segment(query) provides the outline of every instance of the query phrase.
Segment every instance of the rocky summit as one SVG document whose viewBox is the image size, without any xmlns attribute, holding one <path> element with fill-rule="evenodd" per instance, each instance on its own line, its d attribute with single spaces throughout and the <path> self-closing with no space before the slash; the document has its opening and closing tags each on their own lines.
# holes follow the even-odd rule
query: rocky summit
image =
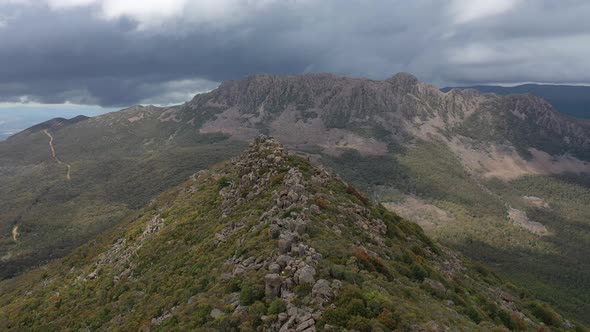
<svg viewBox="0 0 590 332">
<path fill-rule="evenodd" d="M 473 265 L 451 250 L 430 240 L 418 226 L 373 203 L 363 194 L 326 169 L 312 165 L 305 157 L 289 153 L 274 138 L 259 136 L 240 156 L 195 174 L 179 186 L 162 194 L 136 213 L 91 242 L 82 246 L 64 258 L 0 284 L 0 330 L 73 331 L 85 330 L 200 331 L 438 331 L 570 330 L 574 327 L 550 307 L 504 281 L 484 267 Z"/>
</svg>

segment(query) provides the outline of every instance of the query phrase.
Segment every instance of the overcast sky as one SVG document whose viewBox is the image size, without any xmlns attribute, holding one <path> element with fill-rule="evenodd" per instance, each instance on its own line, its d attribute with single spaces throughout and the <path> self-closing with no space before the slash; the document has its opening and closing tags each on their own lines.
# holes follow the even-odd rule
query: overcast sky
<svg viewBox="0 0 590 332">
<path fill-rule="evenodd" d="M 423 80 L 440 86 L 516 82 L 590 83 L 590 1 L 582 0 L 285 0 L 0 0 L 0 102 L 68 103 L 117 107 L 140 103 L 170 104 L 188 100 L 193 94 L 215 88 L 220 81 L 240 78 L 257 73 L 297 73 L 326 71 L 346 75 L 383 79 L 401 71 L 411 72 Z"/>
</svg>

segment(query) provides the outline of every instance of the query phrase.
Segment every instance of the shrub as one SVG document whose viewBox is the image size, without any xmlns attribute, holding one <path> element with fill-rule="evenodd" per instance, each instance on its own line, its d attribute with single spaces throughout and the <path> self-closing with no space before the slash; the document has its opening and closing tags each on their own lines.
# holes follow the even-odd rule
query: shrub
<svg viewBox="0 0 590 332">
<path fill-rule="evenodd" d="M 275 175 L 271 177 L 271 186 L 275 186 L 281 184 L 283 180 L 285 175 L 284 173 L 280 173 L 280 174 Z"/>
<path fill-rule="evenodd" d="M 246 306 L 253 304 L 255 302 L 264 298 L 264 290 L 261 286 L 248 283 L 243 283 L 241 289 L 240 296 L 239 300 L 241 305 Z"/>
<path fill-rule="evenodd" d="M 379 257 L 372 255 L 365 251 L 359 248 L 354 248 L 353 254 L 357 259 L 360 265 L 360 267 L 373 272 L 377 272 L 382 274 L 390 281 L 394 279 L 393 275 L 387 266 L 383 262 Z"/>
<path fill-rule="evenodd" d="M 329 202 L 326 198 L 322 197 L 316 197 L 315 202 L 316 205 L 322 209 L 325 210 L 329 209 Z"/>
<path fill-rule="evenodd" d="M 473 322 L 477 323 L 477 324 L 481 322 L 484 318 L 480 312 L 474 307 L 473 306 L 469 306 L 465 309 L 465 313 Z"/>
<path fill-rule="evenodd" d="M 286 311 L 287 308 L 285 303 L 284 300 L 283 300 L 279 298 L 275 298 L 270 304 L 268 308 L 268 314 L 271 315 L 278 314 Z"/>
<path fill-rule="evenodd" d="M 225 316 L 219 321 L 218 328 L 219 331 L 232 332 L 239 332 L 240 330 L 240 321 L 238 317 L 230 316 Z"/>
<path fill-rule="evenodd" d="M 205 305 L 203 306 L 199 306 L 196 310 L 195 318 L 195 322 L 199 325 L 204 325 L 208 320 L 209 319 L 212 308 L 210 305 Z"/>
<path fill-rule="evenodd" d="M 514 317 L 510 315 L 507 311 L 503 310 L 500 310 L 497 314 L 501 321 L 504 326 L 511 330 L 516 330 L 518 327 L 517 321 L 513 319 Z"/>
<path fill-rule="evenodd" d="M 220 190 L 230 185 L 232 185 L 231 184 L 230 180 L 226 177 L 222 177 L 217 180 L 217 186 L 219 190 Z"/>
<path fill-rule="evenodd" d="M 399 323 L 399 317 L 395 316 L 394 313 L 387 309 L 385 309 L 378 315 L 377 319 L 380 323 L 389 329 L 393 330 L 396 329 Z"/>
<path fill-rule="evenodd" d="M 335 307 L 337 308 L 331 308 L 325 311 L 323 315 L 323 319 L 328 323 L 332 325 L 335 325 L 339 326 L 344 323 L 348 320 L 349 316 L 345 309 L 340 307 Z"/>
<path fill-rule="evenodd" d="M 362 299 L 356 298 L 350 300 L 347 304 L 345 308 L 349 316 L 351 315 L 362 316 L 366 316 L 367 312 L 366 308 L 365 303 Z"/>
<path fill-rule="evenodd" d="M 301 284 L 297 286 L 294 289 L 295 294 L 300 298 L 303 298 L 308 295 L 311 294 L 313 286 L 308 284 Z"/>
<path fill-rule="evenodd" d="M 534 316 L 541 320 L 545 324 L 557 327 L 561 326 L 561 316 L 557 313 L 549 306 L 546 304 L 536 302 L 531 305 L 531 311 Z"/>
<path fill-rule="evenodd" d="M 225 291 L 229 293 L 237 292 L 240 291 L 240 286 L 241 286 L 238 278 L 233 278 L 229 280 L 225 286 Z"/>
<path fill-rule="evenodd" d="M 347 193 L 355 197 L 360 201 L 366 206 L 369 205 L 369 199 L 362 194 L 355 188 L 349 185 L 346 190 Z"/>
<path fill-rule="evenodd" d="M 414 263 L 411 268 L 411 277 L 416 280 L 421 281 L 422 281 L 428 276 L 428 272 L 423 268 L 419 265 Z"/>
<path fill-rule="evenodd" d="M 372 330 L 371 324 L 371 320 L 367 318 L 360 316 L 357 315 L 350 318 L 347 323 L 347 328 L 354 331 L 367 332 L 371 332 Z"/>
<path fill-rule="evenodd" d="M 248 309 L 248 312 L 252 315 L 256 317 L 259 317 L 265 315 L 267 311 L 266 305 L 263 303 L 259 301 L 257 301 L 251 305 Z"/>
<path fill-rule="evenodd" d="M 382 302 L 376 299 L 369 299 L 366 306 L 367 310 L 367 316 L 373 318 L 378 316 L 383 311 L 384 307 Z"/>
</svg>

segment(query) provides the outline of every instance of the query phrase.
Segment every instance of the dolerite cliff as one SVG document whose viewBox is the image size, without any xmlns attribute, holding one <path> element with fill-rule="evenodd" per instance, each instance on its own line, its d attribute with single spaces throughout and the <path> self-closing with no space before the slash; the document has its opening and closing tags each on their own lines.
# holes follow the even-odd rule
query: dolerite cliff
<svg viewBox="0 0 590 332">
<path fill-rule="evenodd" d="M 372 203 L 362 194 L 325 169 L 312 166 L 305 158 L 290 154 L 274 139 L 260 135 L 240 157 L 198 173 L 178 187 L 160 196 L 139 212 L 93 242 L 83 246 L 65 258 L 0 284 L 0 330 L 76 331 L 80 330 L 167 331 L 171 330 L 236 331 L 377 331 L 406 330 L 410 331 L 542 330 L 545 323 L 566 331 L 571 326 L 549 307 L 521 293 L 482 267 L 474 268 L 455 253 L 432 242 L 417 225 L 401 218 Z"/>
</svg>

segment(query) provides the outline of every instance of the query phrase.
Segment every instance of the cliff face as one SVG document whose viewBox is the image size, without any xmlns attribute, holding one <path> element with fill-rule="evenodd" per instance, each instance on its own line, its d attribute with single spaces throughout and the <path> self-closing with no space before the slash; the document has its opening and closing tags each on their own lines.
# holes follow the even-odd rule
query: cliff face
<svg viewBox="0 0 590 332">
<path fill-rule="evenodd" d="M 198 118 L 200 133 L 224 132 L 237 139 L 249 139 L 260 133 L 270 133 L 291 146 L 318 146 L 333 154 L 337 148 L 346 147 L 356 148 L 366 154 L 384 154 L 383 144 L 395 143 L 404 144 L 419 139 L 441 139 L 448 142 L 464 136 L 490 146 L 495 145 L 511 146 L 526 156 L 528 149 L 533 148 L 555 155 L 568 153 L 580 159 L 589 159 L 590 139 L 587 123 L 558 114 L 545 100 L 529 95 L 500 96 L 480 93 L 474 90 L 453 90 L 444 94 L 434 87 L 419 81 L 410 74 L 400 73 L 385 81 L 378 81 L 341 77 L 328 74 L 309 74 L 297 76 L 257 75 L 242 81 L 226 82 L 213 92 L 196 97 L 186 105 L 183 117 L 190 121 Z"/>
</svg>

